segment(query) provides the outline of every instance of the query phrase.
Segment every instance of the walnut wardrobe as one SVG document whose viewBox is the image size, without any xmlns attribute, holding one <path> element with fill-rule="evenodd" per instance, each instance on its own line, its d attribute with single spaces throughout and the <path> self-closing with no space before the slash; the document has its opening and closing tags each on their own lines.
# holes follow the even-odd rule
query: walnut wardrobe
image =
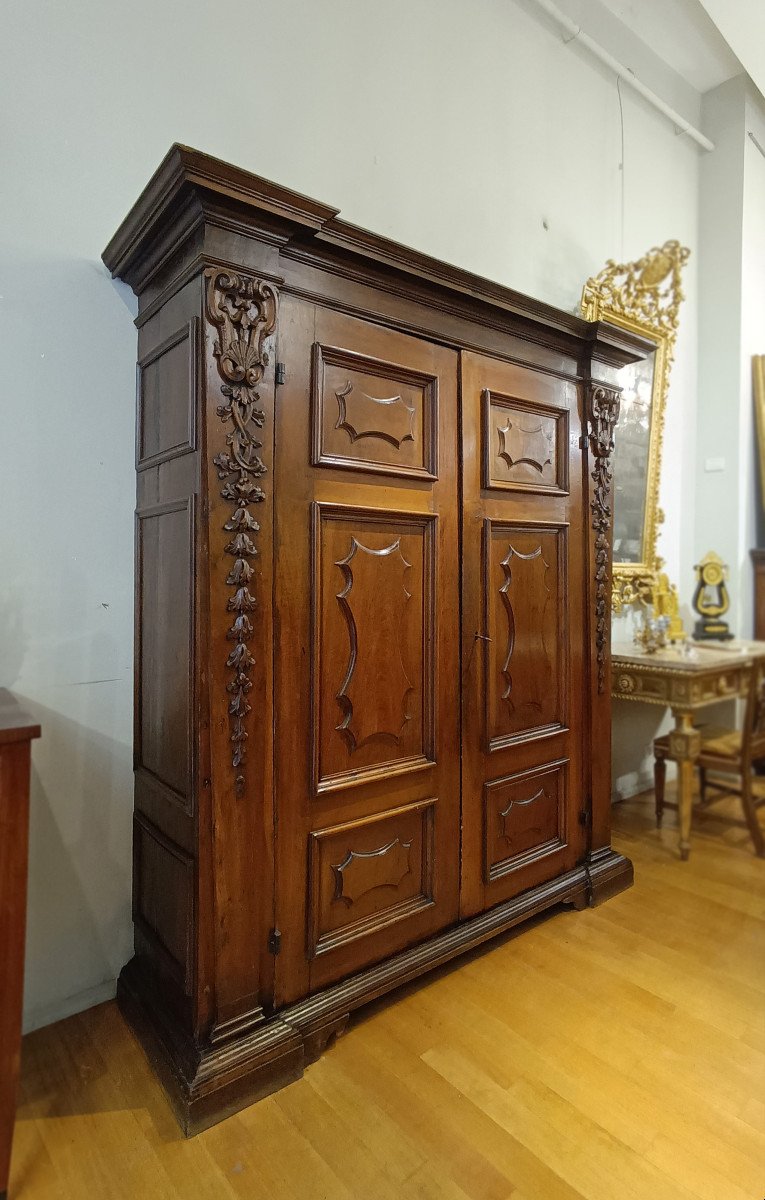
<svg viewBox="0 0 765 1200">
<path fill-rule="evenodd" d="M 120 977 L 119 1000 L 165 1083 L 185 1131 L 194 1132 L 300 1075 L 359 1006 L 550 906 L 591 904 L 630 885 L 632 864 L 610 848 L 610 457 L 619 404 L 618 369 L 644 356 L 644 343 L 620 329 L 574 317 L 340 221 L 336 210 L 193 150 L 174 145 L 112 240 L 103 260 L 138 296 L 134 897 L 135 955 Z"/>
</svg>

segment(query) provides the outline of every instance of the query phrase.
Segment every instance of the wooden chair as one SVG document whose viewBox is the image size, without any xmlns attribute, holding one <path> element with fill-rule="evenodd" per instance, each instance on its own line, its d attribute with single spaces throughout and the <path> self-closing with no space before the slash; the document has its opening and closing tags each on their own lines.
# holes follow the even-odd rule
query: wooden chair
<svg viewBox="0 0 765 1200">
<path fill-rule="evenodd" d="M 765 660 L 756 658 L 751 672 L 742 731 L 710 725 L 697 727 L 701 737 L 701 750 L 697 763 L 700 775 L 700 809 L 719 799 L 719 795 L 708 797 L 708 791 L 711 787 L 717 792 L 740 794 L 745 819 L 758 857 L 765 857 L 765 837 L 757 816 L 757 809 L 765 803 L 765 796 L 755 799 L 752 788 L 753 764 L 765 758 Z M 654 740 L 654 768 L 656 813 L 657 827 L 661 826 L 664 808 L 678 807 L 665 801 L 666 760 L 673 757 L 670 752 L 670 739 L 667 735 Z M 709 771 L 740 778 L 740 786 L 707 779 Z"/>
</svg>

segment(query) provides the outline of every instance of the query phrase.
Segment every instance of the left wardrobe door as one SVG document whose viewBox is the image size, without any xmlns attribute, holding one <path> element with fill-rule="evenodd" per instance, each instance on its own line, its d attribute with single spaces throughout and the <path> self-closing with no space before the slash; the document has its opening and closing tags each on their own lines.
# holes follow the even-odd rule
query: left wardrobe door
<svg viewBox="0 0 765 1200">
<path fill-rule="evenodd" d="M 458 911 L 460 818 L 459 753 L 459 586 L 457 444 L 457 354 L 442 347 L 284 296 L 280 316 L 278 357 L 285 369 L 285 382 L 277 389 L 275 488 L 275 751 L 276 867 L 275 923 L 283 935 L 276 963 L 276 1005 L 299 998 L 422 939 L 456 920 Z"/>
</svg>

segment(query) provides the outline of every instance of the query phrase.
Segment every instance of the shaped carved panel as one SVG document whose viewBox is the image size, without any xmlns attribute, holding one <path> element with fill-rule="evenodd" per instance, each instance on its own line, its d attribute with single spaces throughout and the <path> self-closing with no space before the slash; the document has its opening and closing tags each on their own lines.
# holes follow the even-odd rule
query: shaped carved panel
<svg viewBox="0 0 765 1200">
<path fill-rule="evenodd" d="M 435 479 L 437 470 L 437 378 L 402 365 L 387 363 L 355 352 L 316 343 L 313 349 L 311 400 L 313 435 L 312 464 L 371 472 Z"/>
<path fill-rule="evenodd" d="M 483 393 L 482 462 L 482 487 L 561 494 L 568 492 L 567 466 L 568 414 L 566 410 L 503 396 L 485 389 Z"/>
<path fill-rule="evenodd" d="M 485 881 L 490 882 L 566 848 L 566 808 L 567 760 L 561 760 L 545 766 L 517 773 L 484 785 Z"/>
<path fill-rule="evenodd" d="M 412 841 L 402 842 L 397 836 L 392 842 L 368 852 L 349 850 L 342 863 L 332 866 L 336 883 L 334 900 L 342 899 L 351 904 L 356 903 L 367 893 L 379 887 L 389 887 L 397 890 L 405 876 L 411 872 L 411 852 Z"/>
<path fill-rule="evenodd" d="M 402 514 L 315 504 L 312 537 L 314 570 L 313 621 L 313 762 L 315 791 L 323 791 L 422 767 L 434 760 L 434 642 L 435 516 Z"/>
<path fill-rule="evenodd" d="M 433 904 L 433 841 L 435 798 L 422 801 L 322 830 L 311 834 L 309 850 L 309 952 L 311 956 L 322 954 L 356 939 L 377 933 L 387 926 L 407 918 Z"/>
<path fill-rule="evenodd" d="M 486 671 L 485 714 L 489 749 L 499 749 L 517 740 L 558 732 L 565 724 L 565 669 L 568 634 L 566 604 L 567 527 L 563 526 L 521 525 L 486 520 L 484 530 L 484 595 L 486 632 L 489 640 L 484 642 Z"/>
<path fill-rule="evenodd" d="M 369 395 L 353 384 L 349 379 L 341 390 L 335 392 L 339 411 L 335 428 L 345 430 L 352 442 L 364 439 L 375 439 L 386 441 L 398 451 L 404 441 L 415 441 L 414 425 L 417 410 L 414 404 L 409 404 L 400 394 L 386 398 Z"/>
<path fill-rule="evenodd" d="M 352 536 L 348 555 L 336 563 L 345 578 L 345 587 L 337 597 L 348 625 L 349 651 L 347 671 L 337 698 L 343 717 L 337 728 L 346 738 L 352 753 L 377 738 L 389 738 L 398 743 L 406 725 L 411 719 L 408 709 L 408 696 L 413 689 L 403 663 L 402 646 L 398 636 L 406 621 L 406 606 L 412 595 L 406 588 L 406 572 L 412 568 L 400 551 L 400 537 L 381 549 L 370 549 Z M 370 602 L 374 604 L 373 620 L 377 627 L 374 636 L 359 638 L 359 628 L 368 617 Z M 373 707 L 370 703 L 370 694 L 377 691 L 381 679 L 385 681 Z"/>
</svg>

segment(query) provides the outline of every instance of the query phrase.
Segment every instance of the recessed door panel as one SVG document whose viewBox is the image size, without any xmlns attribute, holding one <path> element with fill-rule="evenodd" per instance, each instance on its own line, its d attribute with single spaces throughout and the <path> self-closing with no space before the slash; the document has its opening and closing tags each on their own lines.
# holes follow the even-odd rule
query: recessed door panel
<svg viewBox="0 0 765 1200">
<path fill-rule="evenodd" d="M 358 783 L 392 771 L 400 773 L 435 762 L 434 634 L 437 623 L 434 592 L 437 515 L 421 516 L 315 503 L 313 507 L 314 615 L 312 670 L 314 682 L 314 783 L 319 792 Z"/>
<path fill-rule="evenodd" d="M 434 905 L 433 886 L 433 840 L 436 799 L 429 798 L 422 801 L 311 833 L 309 857 L 310 929 L 309 953 L 314 956 L 333 953 L 353 941 L 368 938 Z"/>
<path fill-rule="evenodd" d="M 547 493 L 565 493 L 568 489 L 568 412 L 555 406 L 535 403 L 485 388 L 482 397 L 482 435 L 483 487 Z"/>
<path fill-rule="evenodd" d="M 487 782 L 484 786 L 484 882 L 491 883 L 565 851 L 567 844 L 568 823 L 567 786 L 568 761 L 561 761 L 519 772 Z"/>
<path fill-rule="evenodd" d="M 311 402 L 313 429 L 312 465 L 342 468 L 370 473 L 427 478 L 436 478 L 438 416 L 438 377 L 415 369 L 406 353 L 397 356 L 405 362 L 387 362 L 369 355 L 316 341 L 313 347 Z"/>
<path fill-rule="evenodd" d="M 563 729 L 566 723 L 565 646 L 569 632 L 565 601 L 568 530 L 566 526 L 532 525 L 487 519 L 484 525 L 484 573 L 485 625 L 488 637 L 484 644 L 486 688 L 485 693 L 485 716 L 488 751 L 501 750 L 518 741 L 547 735 Z"/>
</svg>

